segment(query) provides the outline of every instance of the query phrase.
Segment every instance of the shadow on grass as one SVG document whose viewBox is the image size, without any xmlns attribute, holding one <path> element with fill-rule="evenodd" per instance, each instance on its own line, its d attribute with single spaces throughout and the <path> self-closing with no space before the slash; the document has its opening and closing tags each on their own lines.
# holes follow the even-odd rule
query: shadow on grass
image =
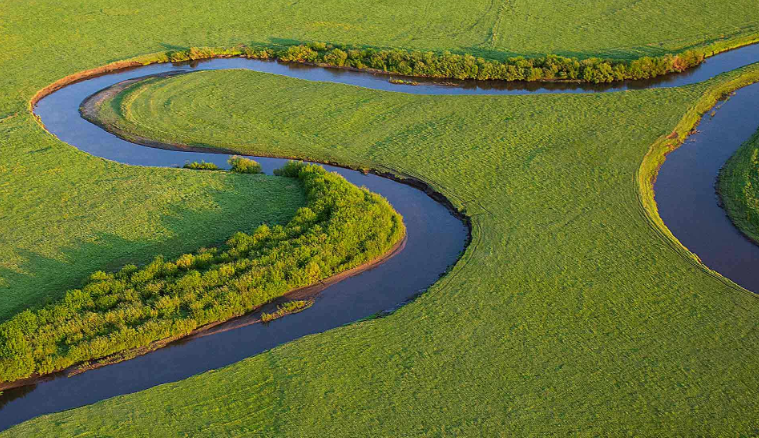
<svg viewBox="0 0 759 438">
<path fill-rule="evenodd" d="M 224 188 L 208 193 L 207 202 L 219 208 L 197 210 L 185 205 L 173 205 L 155 226 L 166 238 L 133 240 L 110 233 L 96 233 L 85 241 L 80 241 L 58 249 L 58 257 L 54 258 L 21 248 L 10 249 L 23 260 L 16 270 L 0 266 L 0 299 L 3 303 L 0 309 L 0 322 L 27 308 L 37 308 L 60 298 L 69 289 L 81 287 L 92 272 L 99 270 L 114 271 L 129 263 L 145 264 L 159 254 L 171 258 L 205 247 L 218 246 L 227 240 L 235 231 L 251 231 L 262 223 L 273 225 L 286 223 L 305 202 L 302 196 L 292 195 L 294 186 L 290 186 L 285 193 L 285 186 L 267 184 L 260 187 L 247 176 L 230 175 L 225 181 Z M 271 189 L 272 187 L 283 188 L 250 196 L 258 189 Z M 250 217 L 245 217 L 244 211 L 255 211 Z"/>
</svg>

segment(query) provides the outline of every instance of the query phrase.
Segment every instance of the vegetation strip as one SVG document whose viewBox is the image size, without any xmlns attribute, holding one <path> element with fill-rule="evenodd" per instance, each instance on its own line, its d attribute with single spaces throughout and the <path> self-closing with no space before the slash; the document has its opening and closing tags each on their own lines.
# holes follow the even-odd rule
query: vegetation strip
<svg viewBox="0 0 759 438">
<path fill-rule="evenodd" d="M 272 60 L 362 71 L 415 77 L 468 80 L 491 80 L 533 82 L 568 82 L 609 83 L 627 80 L 646 80 L 673 73 L 680 73 L 699 65 L 708 58 L 723 52 L 759 42 L 759 36 L 749 35 L 735 40 L 718 41 L 702 47 L 689 49 L 677 54 L 669 54 L 657 57 L 642 57 L 631 61 L 594 58 L 583 59 L 552 55 L 534 58 L 514 57 L 501 61 L 465 54 L 425 52 L 396 49 L 359 48 L 318 42 L 280 47 L 250 47 L 243 45 L 231 47 L 194 47 L 141 56 L 70 75 L 40 90 L 30 101 L 30 109 L 43 97 L 71 83 L 120 70 L 158 63 L 192 61 L 219 58 L 241 57 L 251 59 Z M 413 85 L 413 80 L 401 83 Z"/>
<path fill-rule="evenodd" d="M 277 307 L 276 311 L 272 313 L 262 312 L 261 315 L 261 321 L 265 323 L 278 319 L 289 314 L 296 313 L 304 310 L 313 305 L 313 300 L 295 300 L 293 301 L 288 301 Z"/>
<path fill-rule="evenodd" d="M 401 218 L 383 198 L 351 185 L 340 176 L 326 171 L 320 166 L 292 162 L 275 173 L 284 177 L 297 178 L 306 188 L 308 202 L 286 226 L 261 226 L 251 234 L 237 233 L 221 248 L 204 249 L 194 254 L 186 254 L 171 262 L 159 257 L 142 269 L 129 264 L 114 275 L 96 271 L 82 289 L 69 291 L 61 301 L 36 311 L 28 310 L 0 325 L 0 381 L 7 382 L 62 370 L 76 364 L 147 346 L 156 341 L 182 337 L 205 325 L 230 319 L 248 312 L 288 292 L 362 265 L 380 257 L 402 241 L 405 231 Z"/>
</svg>

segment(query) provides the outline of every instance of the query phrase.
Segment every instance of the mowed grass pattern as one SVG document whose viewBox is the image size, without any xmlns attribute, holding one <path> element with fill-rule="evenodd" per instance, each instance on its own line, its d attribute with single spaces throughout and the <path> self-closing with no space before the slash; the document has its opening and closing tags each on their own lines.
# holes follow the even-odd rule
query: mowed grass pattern
<svg viewBox="0 0 759 438">
<path fill-rule="evenodd" d="M 392 317 L 311 337 L 226 369 L 85 409 L 48 417 L 12 431 L 8 435 L 67 435 L 77 430 L 97 435 L 203 435 L 268 433 L 317 435 L 327 429 L 334 435 L 541 432 L 712 433 L 755 434 L 756 302 L 689 263 L 648 228 L 638 208 L 632 175 L 651 141 L 670 128 L 698 93 L 698 88 L 615 95 L 470 99 L 462 120 L 454 100 L 447 109 L 417 106 L 421 113 L 405 112 L 397 96 L 351 92 L 345 97 L 327 94 L 347 90 L 290 82 L 291 88 L 279 87 L 263 104 L 280 115 L 341 104 L 364 107 L 354 122 L 343 107 L 339 127 L 325 114 L 307 115 L 320 122 L 297 134 L 280 134 L 296 120 L 247 119 L 259 134 L 255 148 L 389 167 L 427 178 L 475 217 L 475 240 L 460 266 L 422 299 Z M 561 55 L 637 57 L 684 49 L 720 38 L 756 33 L 759 16 L 754 0 L 732 2 L 639 0 L 492 2 L 311 1 L 298 3 L 174 0 L 151 2 L 142 0 L 69 2 L 8 0 L 0 4 L 0 319 L 80 284 L 88 272 L 190 251 L 252 224 L 250 204 L 268 221 L 286 221 L 304 201 L 294 189 L 231 176 L 167 169 L 130 168 L 83 155 L 44 132 L 27 109 L 35 92 L 66 75 L 137 55 L 200 46 L 317 41 L 409 49 L 462 51 L 493 58 L 554 52 Z M 267 138 L 280 139 L 280 144 L 264 145 Z"/>
<path fill-rule="evenodd" d="M 164 140 L 237 148 L 244 153 L 291 154 L 402 171 L 430 182 L 473 218 L 473 242 L 457 267 L 423 296 L 386 318 L 363 322 L 297 341 L 226 368 L 183 381 L 35 420 L 10 431 L 17 434 L 71 434 L 88 432 L 130 435 L 150 433 L 199 435 L 244 434 L 335 436 L 459 435 L 593 434 L 689 435 L 750 434 L 756 431 L 759 383 L 756 378 L 758 298 L 705 271 L 649 225 L 639 201 L 635 175 L 653 141 L 668 134 L 708 87 L 704 84 L 684 88 L 603 94 L 496 97 L 413 96 L 303 81 L 245 71 L 196 73 L 149 83 L 129 105 L 123 126 Z"/>
</svg>

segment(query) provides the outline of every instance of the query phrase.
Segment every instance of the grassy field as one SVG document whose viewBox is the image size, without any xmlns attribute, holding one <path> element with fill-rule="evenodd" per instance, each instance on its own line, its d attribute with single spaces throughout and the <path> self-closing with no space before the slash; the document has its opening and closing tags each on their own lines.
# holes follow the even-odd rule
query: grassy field
<svg viewBox="0 0 759 438">
<path fill-rule="evenodd" d="M 636 180 L 645 156 L 657 139 L 664 139 L 706 92 L 737 74 L 703 85 L 678 89 L 587 95 L 549 95 L 508 97 L 414 96 L 302 81 L 244 71 L 197 73 L 148 83 L 128 105 L 124 126 L 165 140 L 239 148 L 240 152 L 293 154 L 400 171 L 433 183 L 474 219 L 473 243 L 456 269 L 421 298 L 390 316 L 308 337 L 218 371 L 26 423 L 11 433 L 72 435 L 82 433 L 133 435 L 150 432 L 200 435 L 239 434 L 356 436 L 370 430 L 373 435 L 520 434 L 756 434 L 759 382 L 754 378 L 759 338 L 755 329 L 759 299 L 701 268 L 645 218 Z M 186 120 L 204 120 L 211 129 Z M 756 78 L 759 67 L 747 69 Z"/>
<path fill-rule="evenodd" d="M 310 337 L 220 371 L 23 425 L 7 435 L 64 435 L 87 431 L 97 435 L 254 433 L 361 435 L 371 431 L 378 435 L 520 432 L 664 434 L 756 434 L 757 299 L 704 271 L 647 222 L 640 207 L 636 171 L 652 142 L 669 131 L 703 91 L 702 87 L 605 95 L 446 99 L 402 96 L 258 76 L 269 88 L 252 91 L 250 80 L 238 91 L 217 83 L 218 92 L 246 97 L 228 109 L 257 116 L 243 126 L 245 150 L 280 151 L 402 171 L 428 180 L 474 217 L 475 240 L 460 265 L 424 297 L 390 317 Z M 658 54 L 757 33 L 759 13 L 753 0 L 728 1 L 600 0 L 579 4 L 568 0 L 433 2 L 298 2 L 105 1 L 61 2 L 8 0 L 0 8 L 0 320 L 80 284 L 91 271 L 193 250 L 254 225 L 249 205 L 256 205 L 262 221 L 286 221 L 303 202 L 302 193 L 270 179 L 167 169 L 129 168 L 81 154 L 43 131 L 28 111 L 29 100 L 38 90 L 66 75 L 137 55 L 196 46 L 296 43 L 310 40 L 412 49 L 465 51 L 496 58 L 519 54 L 633 57 Z M 235 132 L 200 132 L 206 140 L 230 141 Z M 244 107 L 260 98 L 260 111 Z"/>
<path fill-rule="evenodd" d="M 231 232 L 247 225 L 239 213 L 253 192 L 235 177 L 210 177 L 157 169 L 143 170 L 129 169 L 79 154 L 42 132 L 27 112 L 29 100 L 39 89 L 68 74 L 138 55 L 193 46 L 226 46 L 240 43 L 283 44 L 318 40 L 338 43 L 426 50 L 450 50 L 497 58 L 515 55 L 542 55 L 549 52 L 570 56 L 606 56 L 630 58 L 686 49 L 726 37 L 728 41 L 759 33 L 759 12 L 751 0 L 715 3 L 704 0 L 670 3 L 659 0 L 599 0 L 579 6 L 568 0 L 533 0 L 527 3 L 490 1 L 403 3 L 395 1 L 358 3 L 330 1 L 283 4 L 261 1 L 240 3 L 228 1 L 195 4 L 174 0 L 159 2 L 128 0 L 117 5 L 101 0 L 62 3 L 46 0 L 33 3 L 14 0 L 0 3 L 0 139 L 3 161 L 0 165 L 0 217 L 4 222 L 0 236 L 0 320 L 80 284 L 86 273 L 96 269 L 112 269 L 130 261 L 145 262 L 158 253 L 175 255 L 223 240 Z M 260 220 L 284 220 L 299 201 L 293 201 L 289 208 Z M 209 232 L 208 227 L 223 215 L 227 219 Z M 281 189 L 271 187 L 273 199 L 282 198 Z M 128 211 L 131 221 L 122 221 Z"/>
<path fill-rule="evenodd" d="M 719 187 L 720 194 L 728 214 L 733 222 L 742 232 L 755 241 L 759 242 L 759 132 L 754 137 L 741 147 L 728 161 L 720 172 Z"/>
</svg>

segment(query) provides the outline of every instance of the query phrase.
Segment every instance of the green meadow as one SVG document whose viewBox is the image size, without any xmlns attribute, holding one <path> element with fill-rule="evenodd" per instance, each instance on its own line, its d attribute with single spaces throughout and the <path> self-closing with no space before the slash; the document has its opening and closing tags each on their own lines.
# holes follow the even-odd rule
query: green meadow
<svg viewBox="0 0 759 438">
<path fill-rule="evenodd" d="M 67 412 L 41 417 L 8 430 L 4 436 L 287 435 L 313 436 L 402 435 L 758 435 L 758 298 L 701 266 L 661 228 L 645 181 L 679 124 L 681 136 L 713 102 L 712 93 L 757 80 L 757 66 L 686 88 L 598 94 L 505 97 L 410 96 L 238 71 L 199 73 L 154 82 L 133 100 L 117 122 L 137 133 L 166 141 L 193 142 L 251 153 L 292 155 L 407 174 L 430 183 L 473 219 L 473 241 L 458 265 L 423 296 L 388 317 L 365 321 L 299 340 L 219 370 Z M 301 187 L 273 177 L 124 166 L 83 154 L 46 133 L 29 112 L 29 101 L 38 90 L 67 75 L 122 59 L 197 46 L 280 45 L 316 41 L 363 46 L 470 53 L 495 59 L 548 55 L 626 59 L 666 54 L 717 43 L 727 46 L 759 35 L 759 11 L 754 0 L 720 1 L 596 0 L 580 4 L 567 0 L 423 2 L 322 0 L 309 2 L 86 1 L 77 3 L 11 0 L 0 4 L 0 318 L 59 299 L 67 289 L 81 286 L 91 272 L 150 262 L 159 253 L 171 258 L 222 242 L 234 232 L 289 221 L 306 201 Z M 208 127 L 188 124 L 192 117 L 207 121 Z"/>
</svg>

